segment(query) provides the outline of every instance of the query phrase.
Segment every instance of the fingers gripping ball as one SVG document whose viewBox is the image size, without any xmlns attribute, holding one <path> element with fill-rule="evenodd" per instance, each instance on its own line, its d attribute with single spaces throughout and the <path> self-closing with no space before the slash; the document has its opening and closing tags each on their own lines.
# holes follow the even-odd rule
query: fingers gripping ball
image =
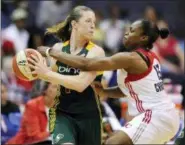
<svg viewBox="0 0 185 145">
<path fill-rule="evenodd" d="M 27 58 L 31 56 L 31 54 L 35 55 L 40 60 L 44 60 L 44 59 L 41 54 L 37 51 L 33 49 L 26 49 L 23 51 L 21 51 L 16 54 L 16 56 L 14 56 L 12 66 L 14 72 L 16 76 L 20 79 L 27 81 L 31 81 L 37 79 L 37 75 L 35 75 L 31 74 L 31 70 L 32 72 L 33 70 L 29 68 L 28 63 L 31 63 L 29 62 L 28 62 Z"/>
</svg>

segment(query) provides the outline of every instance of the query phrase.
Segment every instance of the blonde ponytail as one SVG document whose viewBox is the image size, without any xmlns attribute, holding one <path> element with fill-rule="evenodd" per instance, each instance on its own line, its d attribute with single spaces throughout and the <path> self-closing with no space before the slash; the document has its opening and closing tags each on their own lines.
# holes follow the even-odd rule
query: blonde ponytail
<svg viewBox="0 0 185 145">
<path fill-rule="evenodd" d="M 55 35 L 55 36 L 63 41 L 65 41 L 69 39 L 70 37 L 70 32 L 71 34 L 69 27 L 70 29 L 70 25 L 69 16 L 64 20 L 66 21 L 63 21 L 51 27 L 46 29 L 46 33 L 45 33 L 46 35 L 51 34 Z"/>
<path fill-rule="evenodd" d="M 58 24 L 46 29 L 46 33 L 44 34 L 48 35 L 46 34 L 51 34 L 55 35 L 55 36 L 63 41 L 69 40 L 70 38 L 72 28 L 71 23 L 72 20 L 78 21 L 81 16 L 81 11 L 91 11 L 93 10 L 85 6 L 78 6 L 76 7 L 72 10 L 72 11 L 67 17 L 65 20 L 65 21 L 58 23 Z"/>
<path fill-rule="evenodd" d="M 57 34 L 57 32 L 66 26 L 66 21 L 64 21 L 62 22 L 57 24 L 51 27 L 46 29 L 46 33 L 44 34 Z"/>
</svg>

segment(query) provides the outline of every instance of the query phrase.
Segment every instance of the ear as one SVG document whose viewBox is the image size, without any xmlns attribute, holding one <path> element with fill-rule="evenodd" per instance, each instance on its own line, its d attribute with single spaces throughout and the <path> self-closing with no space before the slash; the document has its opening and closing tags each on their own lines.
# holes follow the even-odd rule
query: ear
<svg viewBox="0 0 185 145">
<path fill-rule="evenodd" d="M 144 41 L 148 41 L 149 37 L 147 36 L 141 36 L 140 40 L 146 42 Z"/>
<path fill-rule="evenodd" d="M 71 23 L 72 28 L 76 28 L 77 24 L 75 20 L 72 20 Z"/>
</svg>

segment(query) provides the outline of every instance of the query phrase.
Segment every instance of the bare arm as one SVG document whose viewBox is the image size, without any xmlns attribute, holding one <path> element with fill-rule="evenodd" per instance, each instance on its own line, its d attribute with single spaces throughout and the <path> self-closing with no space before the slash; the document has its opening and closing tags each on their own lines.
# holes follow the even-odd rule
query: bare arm
<svg viewBox="0 0 185 145">
<path fill-rule="evenodd" d="M 96 77 L 96 72 L 81 72 L 80 75 L 74 76 L 66 75 L 62 75 L 58 73 L 51 71 L 48 74 L 47 72 L 47 77 L 46 81 L 54 83 L 59 84 L 65 87 L 79 92 L 83 92 L 94 80 Z"/>
<path fill-rule="evenodd" d="M 80 72 L 80 74 L 75 76 L 68 75 L 64 75 L 57 73 L 58 68 L 56 64 L 56 59 L 55 59 L 51 57 L 50 59 L 50 63 L 51 65 L 52 71 L 51 71 L 47 74 L 46 81 L 53 82 L 57 84 L 63 85 L 65 87 L 69 89 L 75 90 L 79 92 L 81 92 L 85 90 L 93 81 L 96 77 L 96 72 Z M 54 45 L 53 48 L 55 50 L 61 51 L 62 43 L 58 43 Z M 89 57 L 88 55 L 87 57 Z"/>
<path fill-rule="evenodd" d="M 134 52 L 130 53 L 124 52 L 126 53 L 118 53 L 110 57 L 104 57 L 86 58 L 78 56 L 75 56 L 57 51 L 56 51 L 52 49 L 50 52 L 50 55 L 59 61 L 76 68 L 78 68 L 84 71 L 97 71 L 121 69 L 121 68 L 128 69 L 131 67 L 133 68 L 134 67 L 136 68 L 136 72 L 138 70 L 142 72 L 146 70 L 147 68 L 146 64 L 145 63 L 138 54 Z M 101 54 L 103 52 L 97 51 L 93 53 L 97 53 Z"/>
<path fill-rule="evenodd" d="M 63 75 L 56 72 L 58 69 L 56 65 L 56 60 L 54 60 L 55 62 L 54 64 L 53 62 L 51 63 L 55 65 L 51 67 L 53 68 L 52 70 L 54 71 L 49 70 L 40 62 L 42 64 L 38 64 L 36 65 L 40 65 L 36 67 L 37 75 L 39 71 L 40 73 L 41 71 L 39 79 L 40 78 L 46 81 L 54 83 L 59 84 L 67 88 L 75 90 L 79 92 L 81 92 L 85 90 L 94 80 L 96 78 L 97 72 L 93 71 L 87 72 L 83 72 L 81 71 L 79 75 L 72 76 L 70 75 Z M 89 52 L 87 56 L 88 57 L 93 57 L 96 55 L 90 52 Z M 102 56 L 100 55 L 105 56 L 102 54 L 98 54 L 98 55 Z M 32 67 L 35 69 L 34 66 L 29 66 Z M 33 60 L 32 63 L 34 64 Z"/>
</svg>

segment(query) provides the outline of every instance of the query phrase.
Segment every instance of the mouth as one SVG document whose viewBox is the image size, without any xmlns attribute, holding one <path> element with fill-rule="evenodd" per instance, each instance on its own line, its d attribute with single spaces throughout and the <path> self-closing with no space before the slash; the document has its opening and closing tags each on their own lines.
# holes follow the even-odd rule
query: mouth
<svg viewBox="0 0 185 145">
<path fill-rule="evenodd" d="M 88 32 L 91 34 L 92 34 L 95 32 L 93 31 Z"/>
<path fill-rule="evenodd" d="M 128 39 L 125 35 L 124 38 L 126 41 Z"/>
</svg>

